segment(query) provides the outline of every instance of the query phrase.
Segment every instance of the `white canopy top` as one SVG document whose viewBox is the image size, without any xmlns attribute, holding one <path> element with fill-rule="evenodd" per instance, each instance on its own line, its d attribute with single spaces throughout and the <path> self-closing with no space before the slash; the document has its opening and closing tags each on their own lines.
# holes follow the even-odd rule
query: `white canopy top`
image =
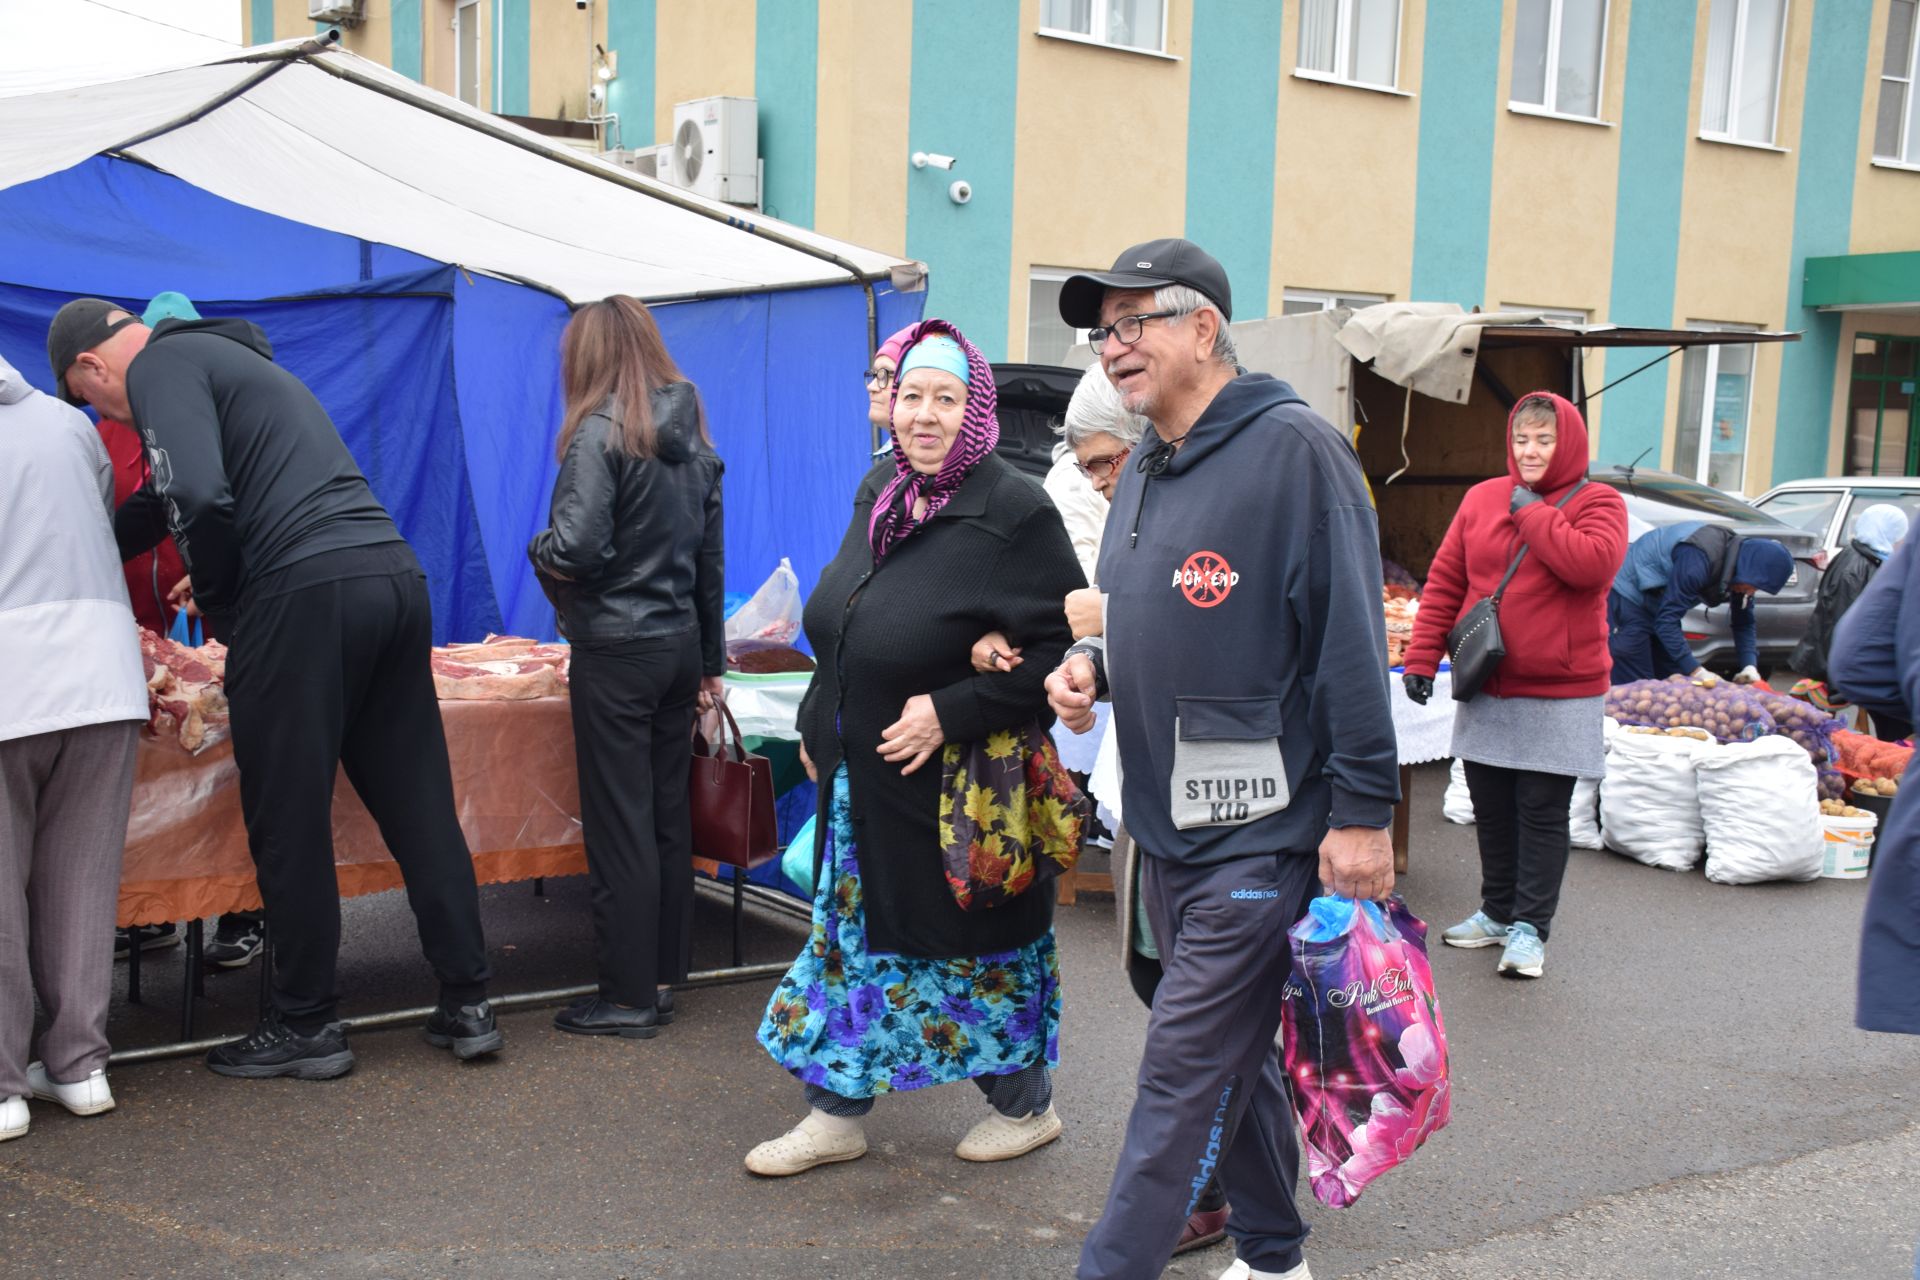
<svg viewBox="0 0 1920 1280">
<path fill-rule="evenodd" d="M 105 152 L 137 159 L 223 198 L 288 219 L 549 289 L 578 304 L 620 292 L 653 300 L 890 278 L 903 291 L 921 287 L 926 267 L 704 199 L 579 153 L 335 47 L 295 39 L 137 76 L 0 91 L 0 189 L 46 176 Z"/>
</svg>

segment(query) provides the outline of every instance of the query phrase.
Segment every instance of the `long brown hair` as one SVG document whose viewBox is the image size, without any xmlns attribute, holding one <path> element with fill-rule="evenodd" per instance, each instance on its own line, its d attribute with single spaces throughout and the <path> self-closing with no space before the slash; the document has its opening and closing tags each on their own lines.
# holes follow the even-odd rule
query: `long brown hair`
<svg viewBox="0 0 1920 1280">
<path fill-rule="evenodd" d="M 562 381 L 565 409 L 556 452 L 563 459 L 582 421 L 612 399 L 617 417 L 607 448 L 637 458 L 653 457 L 658 447 L 651 409 L 651 393 L 669 385 L 687 381 L 677 367 L 647 306 L 629 295 L 613 295 L 577 309 L 562 336 Z M 697 424 L 702 440 L 711 445 L 704 417 L 696 399 Z"/>
</svg>

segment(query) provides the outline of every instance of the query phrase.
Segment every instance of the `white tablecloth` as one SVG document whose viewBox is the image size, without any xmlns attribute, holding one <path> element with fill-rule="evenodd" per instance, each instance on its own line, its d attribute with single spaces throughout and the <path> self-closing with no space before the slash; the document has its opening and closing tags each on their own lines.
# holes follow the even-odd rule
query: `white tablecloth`
<svg viewBox="0 0 1920 1280">
<path fill-rule="evenodd" d="M 1397 741 L 1399 763 L 1404 766 L 1450 758 L 1455 705 L 1451 695 L 1451 671 L 1444 665 L 1436 676 L 1432 695 L 1425 706 L 1414 703 L 1402 686 L 1399 669 L 1390 672 L 1391 709 Z"/>
</svg>

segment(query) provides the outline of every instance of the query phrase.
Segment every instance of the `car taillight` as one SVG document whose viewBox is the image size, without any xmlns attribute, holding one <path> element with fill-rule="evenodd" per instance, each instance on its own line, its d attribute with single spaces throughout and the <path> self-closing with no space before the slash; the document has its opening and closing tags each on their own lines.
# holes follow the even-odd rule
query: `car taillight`
<svg viewBox="0 0 1920 1280">
<path fill-rule="evenodd" d="M 1708 640 L 1709 636 L 1704 633 L 1683 633 L 1685 638 L 1689 643 Z"/>
<path fill-rule="evenodd" d="M 1827 569 L 1830 560 L 1829 551 L 1822 547 L 1808 562 L 1815 568 L 1823 572 Z"/>
</svg>

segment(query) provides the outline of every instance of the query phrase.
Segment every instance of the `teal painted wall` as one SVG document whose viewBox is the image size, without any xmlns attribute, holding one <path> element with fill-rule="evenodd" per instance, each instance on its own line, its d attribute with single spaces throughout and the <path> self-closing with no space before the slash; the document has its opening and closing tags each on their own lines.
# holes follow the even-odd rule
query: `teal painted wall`
<svg viewBox="0 0 1920 1280">
<path fill-rule="evenodd" d="M 612 111 L 620 117 L 621 142 L 628 150 L 648 146 L 666 139 L 655 137 L 655 53 L 657 42 L 655 0 L 607 0 L 608 48 L 618 53 L 618 76 L 610 86 L 608 100 Z"/>
<path fill-rule="evenodd" d="M 500 41 L 500 83 L 496 90 L 496 110 L 504 114 L 525 116 L 530 113 L 530 47 L 531 29 L 530 0 L 502 0 L 499 11 L 501 22 L 496 36 Z"/>
<path fill-rule="evenodd" d="M 1195 0 L 1192 25 L 1185 236 L 1209 250 L 1228 271 L 1234 319 L 1254 319 L 1267 315 L 1271 269 L 1281 30 L 1284 19 L 1282 0 Z"/>
<path fill-rule="evenodd" d="M 271 42 L 275 39 L 274 4 L 273 0 L 250 0 L 251 28 L 251 43 L 262 44 Z"/>
<path fill-rule="evenodd" d="M 1502 0 L 1449 0 L 1445 7 L 1430 4 L 1421 59 L 1420 122 L 1411 299 L 1418 301 L 1452 301 L 1470 307 L 1483 301 L 1487 266 L 1495 126 L 1500 75 Z"/>
<path fill-rule="evenodd" d="M 390 64 L 393 69 L 418 81 L 424 77 L 422 0 L 391 0 L 391 35 Z"/>
<path fill-rule="evenodd" d="M 950 172 L 931 167 L 908 171 L 907 254 L 932 266 L 927 314 L 954 322 L 992 361 L 1006 358 L 1013 217 L 1016 87 L 1019 49 L 1023 39 L 1019 0 L 975 0 L 963 5 L 940 0 L 914 0 L 912 36 L 912 73 L 908 149 L 953 155 L 959 161 Z M 971 203 L 952 204 L 946 191 L 954 179 L 966 179 L 975 190 Z"/>
<path fill-rule="evenodd" d="M 1675 323 L 1674 300 L 1687 147 L 1691 134 L 1689 111 L 1696 14 L 1691 6 L 1642 0 L 1632 5 L 1620 125 L 1620 151 L 1609 309 L 1603 319 L 1620 324 L 1668 327 Z M 1651 447 L 1645 465 L 1665 467 L 1668 460 L 1659 455 L 1666 413 L 1666 395 L 1672 360 L 1604 392 L 1599 455 L 1605 461 L 1627 464 Z M 1644 348 L 1608 351 L 1597 388 L 1646 364 L 1659 353 Z"/>
<path fill-rule="evenodd" d="M 1822 0 L 1814 9 L 1799 146 L 1786 325 L 1805 332 L 1802 341 L 1784 349 L 1773 457 L 1773 482 L 1825 474 L 1832 421 L 1831 402 L 1840 335 L 1841 317 L 1802 306 L 1804 267 L 1807 257 L 1844 254 L 1850 247 L 1852 203 L 1873 5 L 1872 0 Z"/>
<path fill-rule="evenodd" d="M 817 0 L 764 0 L 756 6 L 755 94 L 758 102 L 758 144 L 764 163 L 763 205 L 768 215 L 809 228 L 813 222 L 816 155 L 816 95 L 819 21 Z"/>
</svg>

